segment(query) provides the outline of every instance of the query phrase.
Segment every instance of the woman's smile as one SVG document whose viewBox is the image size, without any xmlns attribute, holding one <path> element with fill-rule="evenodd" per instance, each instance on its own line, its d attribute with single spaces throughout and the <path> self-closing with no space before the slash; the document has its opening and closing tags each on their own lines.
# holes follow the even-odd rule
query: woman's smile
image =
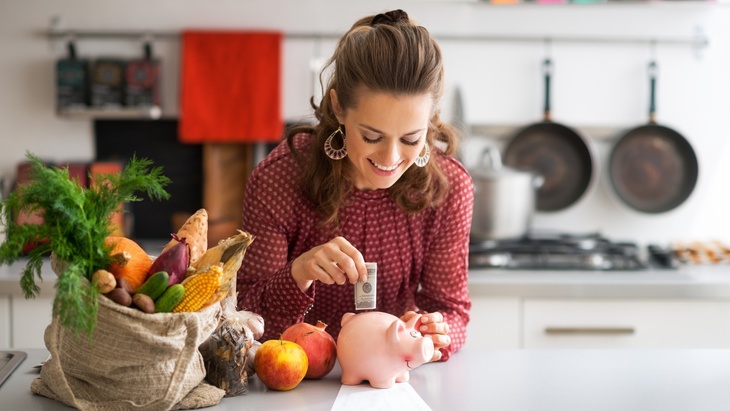
<svg viewBox="0 0 730 411">
<path fill-rule="evenodd" d="M 368 159 L 373 166 L 375 173 L 384 177 L 387 177 L 393 175 L 402 163 L 402 161 L 396 164 L 391 166 L 387 166 L 377 163 L 371 159 Z"/>
</svg>

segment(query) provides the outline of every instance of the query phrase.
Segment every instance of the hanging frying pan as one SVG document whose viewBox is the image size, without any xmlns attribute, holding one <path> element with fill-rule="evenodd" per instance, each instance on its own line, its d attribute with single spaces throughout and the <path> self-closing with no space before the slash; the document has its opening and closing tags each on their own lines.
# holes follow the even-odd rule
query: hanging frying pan
<svg viewBox="0 0 730 411">
<path fill-rule="evenodd" d="M 649 65 L 650 91 L 649 118 L 648 124 L 634 128 L 618 137 L 609 157 L 608 168 L 608 176 L 614 192 L 625 204 L 636 210 L 647 213 L 661 213 L 674 209 L 685 201 L 691 194 L 696 184 L 699 169 L 697 157 L 689 142 L 678 132 L 670 128 L 657 124 L 655 118 L 656 106 L 655 99 L 656 77 L 657 65 L 653 60 Z"/>
<path fill-rule="evenodd" d="M 537 192 L 536 207 L 538 211 L 555 211 L 564 209 L 572 205 L 586 193 L 595 179 L 596 171 L 595 152 L 588 139 L 572 128 L 552 121 L 550 102 L 550 83 L 552 71 L 552 61 L 546 58 L 543 63 L 545 94 L 543 121 L 531 124 L 521 129 L 513 136 L 505 149 L 504 163 L 514 168 L 531 172 L 543 176 L 544 182 Z"/>
</svg>

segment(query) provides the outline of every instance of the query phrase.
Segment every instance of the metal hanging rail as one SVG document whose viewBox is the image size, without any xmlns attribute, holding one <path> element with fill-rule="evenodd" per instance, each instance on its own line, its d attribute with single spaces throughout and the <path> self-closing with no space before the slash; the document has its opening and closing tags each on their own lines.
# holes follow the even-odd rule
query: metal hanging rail
<svg viewBox="0 0 730 411">
<path fill-rule="evenodd" d="M 689 46 L 698 51 L 708 46 L 709 40 L 703 33 L 698 31 L 693 37 L 658 37 L 582 36 L 518 35 L 443 34 L 434 34 L 435 38 L 440 41 L 467 42 L 536 42 L 569 43 L 611 44 L 668 45 Z M 168 31 L 82 30 L 68 30 L 50 30 L 44 33 L 49 41 L 60 41 L 92 39 L 113 40 L 137 40 L 142 39 L 176 41 L 181 37 L 180 32 Z M 283 35 L 288 39 L 307 40 L 338 40 L 343 33 L 288 32 Z"/>
</svg>

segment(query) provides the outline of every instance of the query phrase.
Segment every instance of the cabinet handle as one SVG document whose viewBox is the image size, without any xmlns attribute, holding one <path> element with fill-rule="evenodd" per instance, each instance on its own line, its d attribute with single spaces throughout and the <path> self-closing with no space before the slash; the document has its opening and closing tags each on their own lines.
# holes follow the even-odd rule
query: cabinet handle
<svg viewBox="0 0 730 411">
<path fill-rule="evenodd" d="M 545 334 L 552 335 L 626 335 L 635 333 L 635 329 L 632 327 L 545 327 Z"/>
</svg>

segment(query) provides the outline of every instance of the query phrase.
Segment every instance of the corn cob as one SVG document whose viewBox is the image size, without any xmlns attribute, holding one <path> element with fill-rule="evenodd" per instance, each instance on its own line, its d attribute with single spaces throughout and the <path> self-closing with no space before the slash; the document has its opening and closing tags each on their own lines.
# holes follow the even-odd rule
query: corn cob
<svg viewBox="0 0 730 411">
<path fill-rule="evenodd" d="M 231 242 L 228 247 L 224 252 L 221 262 L 223 272 L 218 289 L 211 298 L 208 304 L 213 304 L 222 300 L 227 296 L 236 296 L 236 281 L 238 270 L 240 269 L 247 247 L 252 243 L 254 238 L 248 233 L 239 230 L 239 234 L 230 238 Z"/>
<path fill-rule="evenodd" d="M 237 234 L 222 240 L 215 246 L 207 250 L 200 259 L 191 265 L 196 271 L 207 270 L 208 267 L 221 263 L 226 264 L 230 259 L 238 256 L 241 251 L 239 246 L 243 245 L 244 250 L 253 240 L 253 236 L 246 232 L 239 230 Z"/>
<path fill-rule="evenodd" d="M 222 273 L 222 269 L 221 265 L 216 265 L 211 267 L 206 271 L 199 273 L 187 278 L 181 283 L 185 289 L 184 298 L 173 308 L 172 312 L 194 312 L 208 306 L 212 295 L 218 290 Z"/>
</svg>

